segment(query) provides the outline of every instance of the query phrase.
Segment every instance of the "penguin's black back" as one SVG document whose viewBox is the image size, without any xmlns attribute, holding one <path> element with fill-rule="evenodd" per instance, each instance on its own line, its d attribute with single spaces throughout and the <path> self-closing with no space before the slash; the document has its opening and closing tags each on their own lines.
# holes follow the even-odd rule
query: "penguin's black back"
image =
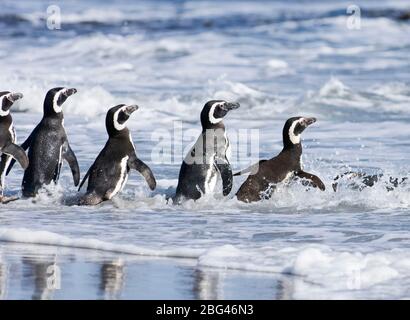
<svg viewBox="0 0 410 320">
<path fill-rule="evenodd" d="M 87 192 L 89 193 L 93 192 L 102 197 L 104 197 L 107 190 L 115 188 L 121 175 L 121 162 L 126 156 L 131 157 L 129 156 L 135 152 L 129 137 L 129 133 L 128 129 L 124 129 L 122 132 L 114 137 L 110 137 L 93 164 L 91 170 L 88 183 Z M 130 169 L 128 165 L 126 167 L 126 173 L 128 173 Z"/>
<path fill-rule="evenodd" d="M 67 139 L 65 131 L 58 117 L 45 117 L 34 130 L 32 134 L 28 153 L 29 165 L 24 174 L 23 181 L 23 195 L 29 197 L 34 196 L 43 184 L 48 184 L 54 179 L 60 157 L 60 151 L 62 146 Z"/>
</svg>

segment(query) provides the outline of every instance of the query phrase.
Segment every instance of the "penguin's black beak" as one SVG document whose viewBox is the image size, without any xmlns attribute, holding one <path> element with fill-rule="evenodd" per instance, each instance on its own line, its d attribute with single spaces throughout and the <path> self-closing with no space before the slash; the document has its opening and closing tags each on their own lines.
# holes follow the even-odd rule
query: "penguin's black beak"
<svg viewBox="0 0 410 320">
<path fill-rule="evenodd" d="M 139 109 L 139 106 L 137 105 L 130 105 L 126 107 L 125 111 L 124 111 L 127 116 L 131 116 L 132 113 Z"/>
<path fill-rule="evenodd" d="M 13 103 L 18 100 L 22 98 L 23 98 L 23 94 L 21 93 L 13 93 L 8 96 L 8 100 Z"/>
<path fill-rule="evenodd" d="M 77 93 L 77 89 L 73 88 L 69 88 L 71 89 L 67 89 L 64 94 L 65 94 L 66 97 L 68 97 L 76 93 Z"/>
<path fill-rule="evenodd" d="M 237 102 L 227 102 L 221 107 L 227 111 L 234 110 L 234 109 L 238 109 L 240 106 L 241 105 Z"/>
<path fill-rule="evenodd" d="M 301 120 L 301 125 L 305 127 L 306 128 L 317 121 L 317 119 L 313 117 L 309 118 L 303 118 L 302 122 Z"/>
</svg>

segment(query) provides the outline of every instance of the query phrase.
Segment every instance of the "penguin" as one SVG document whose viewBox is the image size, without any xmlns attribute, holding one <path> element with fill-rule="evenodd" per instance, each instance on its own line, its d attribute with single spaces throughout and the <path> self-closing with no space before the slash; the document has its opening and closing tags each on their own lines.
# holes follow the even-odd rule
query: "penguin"
<svg viewBox="0 0 410 320">
<path fill-rule="evenodd" d="M 10 109 L 15 102 L 24 96 L 20 93 L 13 93 L 6 91 L 0 92 L 0 152 L 1 156 L 0 165 L 0 203 L 6 203 L 15 199 L 4 197 L 5 177 L 7 169 L 11 162 L 12 158 L 16 159 L 25 170 L 28 166 L 29 160 L 24 150 L 20 146 L 16 145 L 17 139 L 16 132 L 13 123 L 12 117 L 10 114 Z"/>
<path fill-rule="evenodd" d="M 129 130 L 126 126 L 126 123 L 133 112 L 140 108 L 136 105 L 127 105 L 121 104 L 112 108 L 107 112 L 106 119 L 106 129 L 109 137 L 107 142 L 102 151 L 101 151 L 83 179 L 79 187 L 79 192 L 88 178 L 88 185 L 86 194 L 80 198 L 78 205 L 96 205 L 104 201 L 111 199 L 122 190 L 127 181 L 130 169 L 134 169 L 141 173 L 147 182 L 150 189 L 153 190 L 156 188 L 156 180 L 150 168 L 141 160 L 137 157 L 135 147 Z"/>
<path fill-rule="evenodd" d="M 275 188 L 275 185 L 282 182 L 287 182 L 292 179 L 299 178 L 303 179 L 304 184 L 309 186 L 316 187 L 323 191 L 325 190 L 325 185 L 318 176 L 303 171 L 301 160 L 302 153 L 301 134 L 307 127 L 316 122 L 316 118 L 296 117 L 292 117 L 286 121 L 283 130 L 283 149 L 280 154 L 273 158 L 268 160 L 262 160 L 258 163 L 233 175 L 236 176 L 250 172 L 249 176 L 236 193 L 237 199 L 244 202 L 253 202 L 265 199 L 270 198 Z"/>
<path fill-rule="evenodd" d="M 63 160 L 67 161 L 71 169 L 75 186 L 79 185 L 80 175 L 80 171 L 76 157 L 70 146 L 64 127 L 64 121 L 62 105 L 69 97 L 78 91 L 74 88 L 57 87 L 49 90 L 46 95 L 44 102 L 43 118 L 23 144 L 20 146 L 25 150 L 29 149 L 28 153 L 29 165 L 25 171 L 22 184 L 22 189 L 23 197 L 35 197 L 42 186 L 47 185 L 54 181 L 54 184 L 58 182 Z M 11 168 L 14 163 L 9 166 L 7 174 L 10 172 Z"/>
<path fill-rule="evenodd" d="M 390 176 L 386 177 L 383 173 L 372 174 L 368 174 L 364 172 L 360 171 L 360 172 L 349 171 L 336 176 L 332 185 L 334 192 L 336 192 L 340 181 L 345 180 L 349 188 L 355 190 L 362 191 L 366 188 L 375 186 L 379 182 L 383 183 L 384 186 L 388 192 L 392 191 L 396 188 L 406 186 L 408 183 L 409 177 L 394 177 Z"/>
<path fill-rule="evenodd" d="M 202 110 L 200 117 L 202 127 L 202 131 L 195 144 L 188 153 L 184 159 L 180 169 L 177 190 L 172 202 L 179 205 L 182 201 L 191 199 L 196 200 L 200 198 L 202 194 L 208 194 L 213 192 L 217 182 L 218 177 L 222 178 L 223 191 L 223 195 L 227 196 L 230 192 L 232 188 L 232 170 L 229 162 L 230 146 L 223 121 L 223 118 L 227 115 L 229 111 L 239 108 L 241 104 L 217 100 L 211 100 L 206 103 Z"/>
</svg>

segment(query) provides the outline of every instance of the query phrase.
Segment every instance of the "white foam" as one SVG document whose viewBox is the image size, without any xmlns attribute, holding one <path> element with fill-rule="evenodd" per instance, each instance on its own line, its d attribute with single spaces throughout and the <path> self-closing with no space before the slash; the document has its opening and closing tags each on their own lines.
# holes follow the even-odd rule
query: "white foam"
<svg viewBox="0 0 410 320">
<path fill-rule="evenodd" d="M 186 258 L 195 258 L 204 250 L 188 249 L 162 250 L 153 250 L 140 247 L 130 244 L 116 244 L 103 241 L 97 239 L 77 238 L 72 238 L 55 233 L 46 231 L 35 231 L 23 228 L 14 229 L 12 228 L 0 228 L 0 241 L 21 243 L 34 244 L 51 245 L 75 248 L 89 249 L 122 253 L 135 255 L 152 256 L 177 257 Z"/>
<path fill-rule="evenodd" d="M 344 96 L 349 93 L 350 89 L 345 85 L 338 79 L 334 77 L 331 77 L 330 80 L 323 85 L 319 92 L 320 96 Z"/>
<path fill-rule="evenodd" d="M 268 66 L 273 69 L 284 69 L 288 68 L 288 63 L 285 61 L 277 59 L 272 59 L 268 61 Z"/>
<path fill-rule="evenodd" d="M 410 255 L 407 251 L 394 250 L 382 252 L 363 254 L 359 252 L 336 252 L 327 248 L 308 248 L 299 252 L 293 264 L 292 271 L 293 272 L 304 277 L 303 285 L 295 289 L 294 298 L 298 299 L 309 298 L 307 299 L 324 298 L 331 293 L 332 298 L 351 298 L 361 294 L 371 288 L 376 292 L 375 288 L 385 285 L 402 281 L 408 282 L 406 274 L 410 271 L 408 264 L 410 261 Z M 395 289 L 403 290 L 403 286 L 398 285 Z M 390 294 L 394 296 L 395 292 Z M 307 287 L 311 287 L 309 291 Z"/>
</svg>

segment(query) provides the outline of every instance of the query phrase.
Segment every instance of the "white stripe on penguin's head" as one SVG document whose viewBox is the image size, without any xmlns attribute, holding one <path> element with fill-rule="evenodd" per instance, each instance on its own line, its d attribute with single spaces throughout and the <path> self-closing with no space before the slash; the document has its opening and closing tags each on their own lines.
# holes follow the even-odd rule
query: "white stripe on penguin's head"
<svg viewBox="0 0 410 320">
<path fill-rule="evenodd" d="M 216 102 L 211 106 L 208 117 L 209 117 L 209 122 L 213 124 L 215 124 L 220 122 L 224 119 L 222 118 L 215 118 L 214 114 L 215 110 L 216 107 L 222 105 L 226 103 L 224 102 L 218 101 L 220 102 Z"/>
<path fill-rule="evenodd" d="M 122 124 L 119 123 L 118 119 L 120 112 L 124 112 L 126 110 L 127 106 L 125 104 L 124 106 L 120 108 L 114 113 L 113 120 L 114 128 L 119 131 L 122 131 L 126 126 L 126 122 L 125 122 Z"/>
<path fill-rule="evenodd" d="M 53 108 L 56 114 L 57 113 L 61 113 L 62 111 L 62 106 L 60 106 L 58 105 L 58 101 L 60 97 L 60 95 L 66 93 L 68 89 L 67 88 L 63 88 L 54 95 L 53 102 Z"/>
<path fill-rule="evenodd" d="M 15 102 L 16 101 L 22 98 L 24 96 L 20 93 L 12 93 L 7 91 L 5 92 L 0 92 L 0 116 L 4 117 L 9 115 L 10 111 L 9 111 L 12 106 Z"/>
<path fill-rule="evenodd" d="M 301 118 L 293 122 L 289 130 L 289 137 L 292 143 L 295 144 L 299 144 L 301 140 L 301 134 L 297 134 L 297 136 L 294 131 L 295 131 L 295 129 L 296 125 L 300 124 L 303 120 L 303 118 Z"/>
<path fill-rule="evenodd" d="M 3 110 L 3 106 L 5 103 L 4 104 L 4 99 L 6 99 L 10 97 L 11 93 L 7 94 L 6 94 L 2 96 L 1 95 L 0 112 L 0 116 L 3 117 L 8 116 L 10 112 L 8 108 L 8 110 Z"/>
</svg>

